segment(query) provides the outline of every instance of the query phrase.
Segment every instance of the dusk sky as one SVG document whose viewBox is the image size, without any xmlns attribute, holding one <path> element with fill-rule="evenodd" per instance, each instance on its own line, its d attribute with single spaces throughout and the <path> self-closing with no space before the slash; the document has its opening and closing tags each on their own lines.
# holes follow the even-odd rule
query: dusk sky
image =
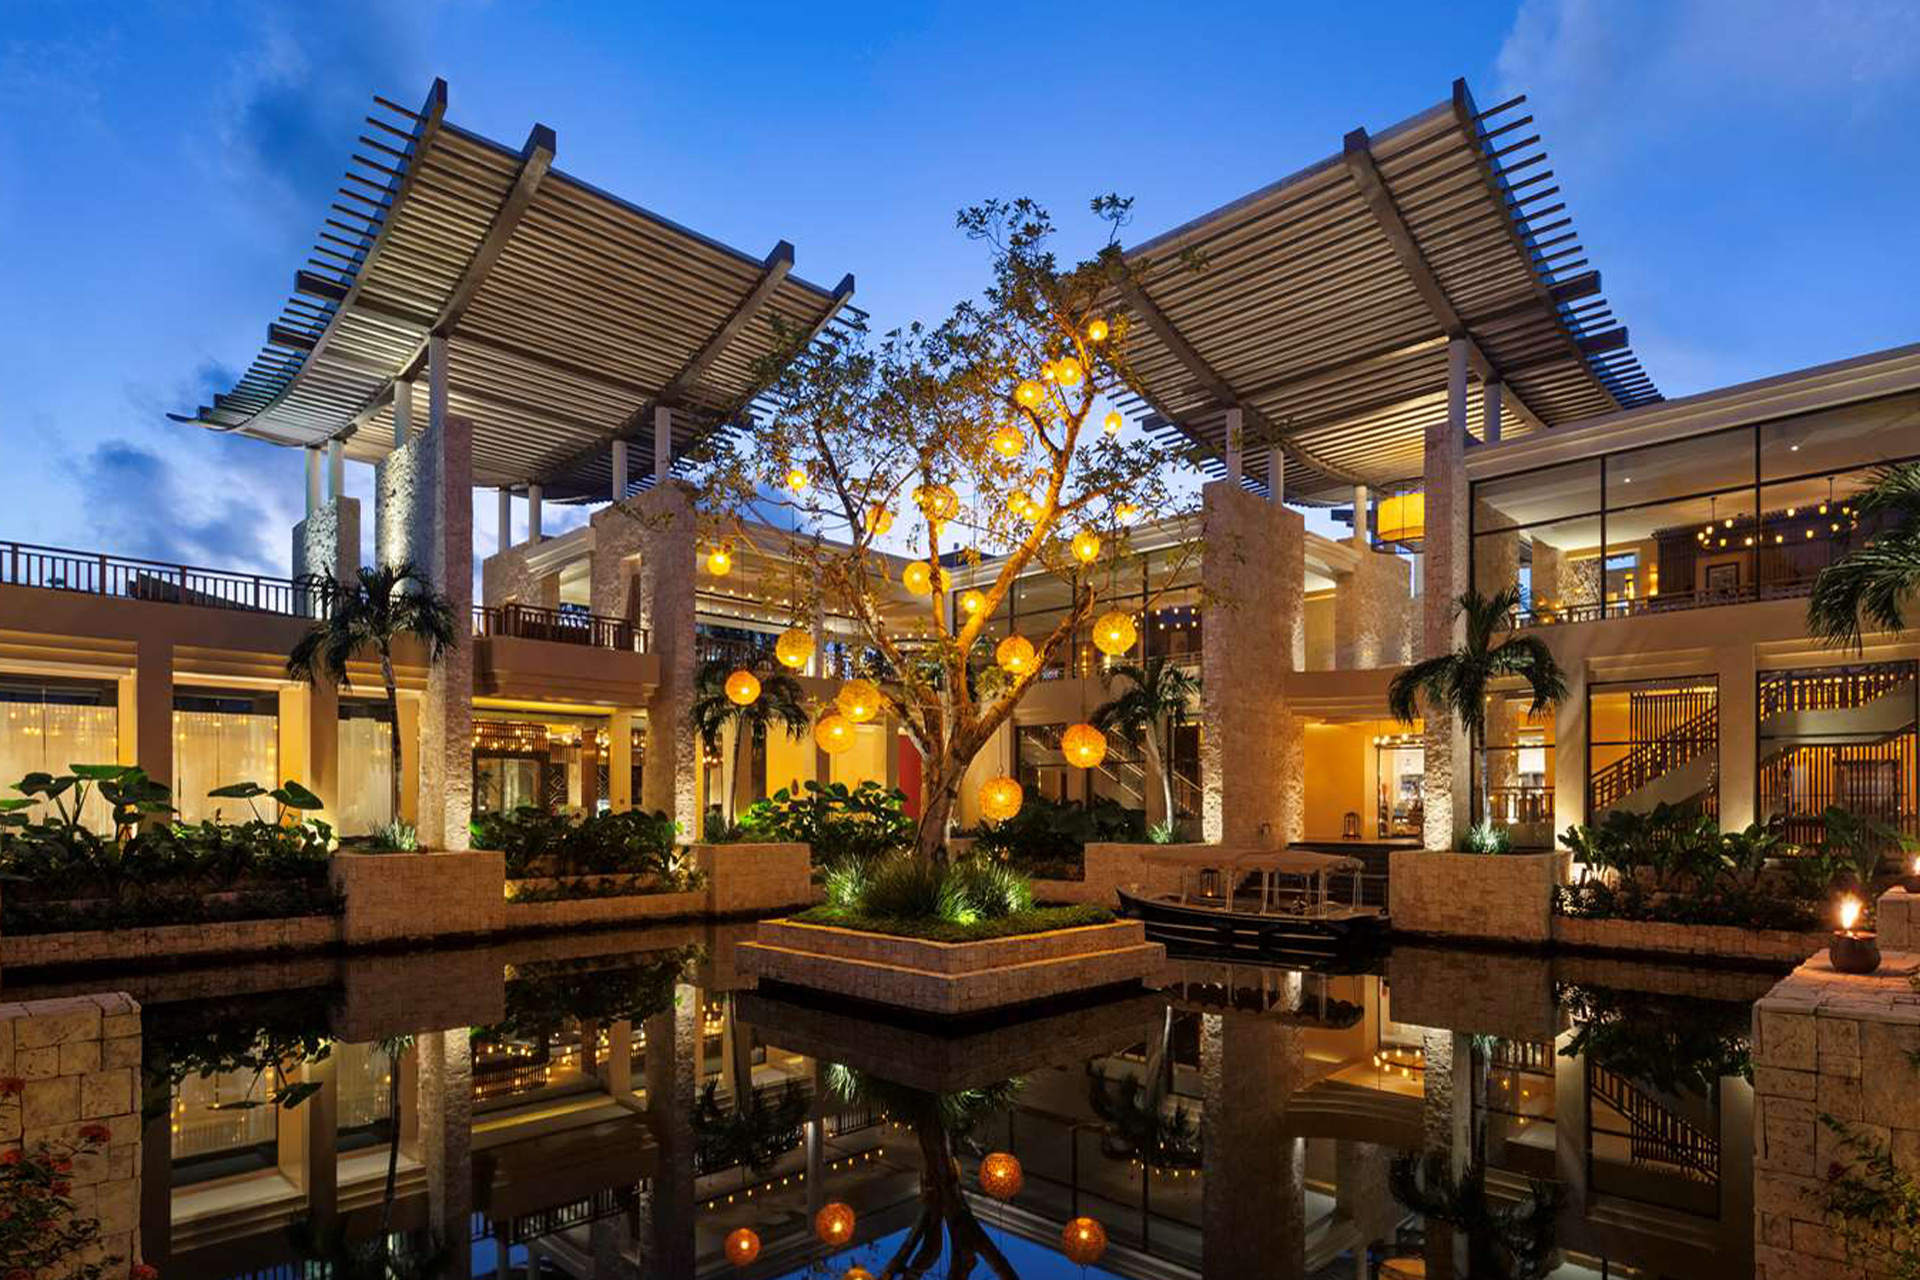
<svg viewBox="0 0 1920 1280">
<path fill-rule="evenodd" d="M 302 495 L 299 453 L 167 422 L 224 389 L 255 354 L 338 184 L 372 93 L 416 106 L 436 74 L 450 81 L 448 119 L 517 146 L 536 120 L 557 131 L 559 168 L 759 256 L 782 237 L 797 245 L 797 272 L 828 286 L 849 270 L 878 326 L 937 316 L 985 279 L 979 250 L 952 231 L 955 208 L 990 195 L 1035 195 L 1078 235 L 1088 197 L 1111 189 L 1137 197 L 1133 238 L 1145 238 L 1332 153 L 1355 125 L 1377 131 L 1444 98 L 1463 74 L 1484 106 L 1525 92 L 1576 225 L 1647 370 L 1672 397 L 1920 340 L 1920 7 L 1909 0 L 1538 0 L 1434 5 L 1087 5 L 1051 11 L 992 5 L 163 4 L 0 3 L 0 236 L 10 263 L 0 309 L 0 429 L 6 445 L 5 538 L 284 575 Z M 354 465 L 348 491 L 368 497 L 372 470 Z M 475 527 L 490 551 L 491 515 Z"/>
</svg>

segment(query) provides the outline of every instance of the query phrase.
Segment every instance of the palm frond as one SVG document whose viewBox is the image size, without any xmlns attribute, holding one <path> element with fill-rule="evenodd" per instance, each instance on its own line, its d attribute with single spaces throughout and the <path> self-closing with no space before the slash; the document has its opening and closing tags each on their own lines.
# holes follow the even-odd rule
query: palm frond
<svg viewBox="0 0 1920 1280">
<path fill-rule="evenodd" d="M 1456 660 L 1453 654 L 1424 660 L 1404 670 L 1391 681 L 1388 690 L 1388 709 L 1394 719 L 1408 726 L 1422 717 L 1421 702 L 1423 697 L 1431 706 L 1444 706 L 1447 702 L 1447 684 L 1450 672 Z"/>
</svg>

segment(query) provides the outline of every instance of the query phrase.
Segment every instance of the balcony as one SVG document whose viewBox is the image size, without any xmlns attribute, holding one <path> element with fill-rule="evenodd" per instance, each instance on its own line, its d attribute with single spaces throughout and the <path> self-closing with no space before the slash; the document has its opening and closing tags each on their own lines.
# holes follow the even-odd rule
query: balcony
<svg viewBox="0 0 1920 1280">
<path fill-rule="evenodd" d="M 296 580 L 0 540 L 0 585 L 11 585 L 97 596 L 308 618 L 320 616 L 324 601 L 306 584 Z"/>
<path fill-rule="evenodd" d="M 1785 599 L 1805 598 L 1812 593 L 1813 579 L 1798 580 L 1694 593 L 1680 593 L 1596 602 L 1514 609 L 1510 615 L 1514 629 L 1563 625 Z"/>
<path fill-rule="evenodd" d="M 648 631 L 624 620 L 572 609 L 559 609 L 519 604 L 497 606 L 475 606 L 473 612 L 473 634 L 477 639 L 498 637 L 545 641 L 631 653 L 648 653 Z"/>
</svg>

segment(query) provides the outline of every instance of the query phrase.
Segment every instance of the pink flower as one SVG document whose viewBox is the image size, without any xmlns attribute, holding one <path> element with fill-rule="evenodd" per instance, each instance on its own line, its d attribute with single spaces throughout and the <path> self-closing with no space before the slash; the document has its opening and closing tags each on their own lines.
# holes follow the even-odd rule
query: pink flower
<svg viewBox="0 0 1920 1280">
<path fill-rule="evenodd" d="M 72 1190 L 72 1183 L 63 1181 L 57 1181 L 52 1183 L 50 1189 L 53 1195 L 60 1197 L 68 1196 Z"/>
<path fill-rule="evenodd" d="M 0 1153 L 0 1166 L 10 1167 L 19 1164 L 21 1157 L 20 1151 L 16 1147 Z"/>
<path fill-rule="evenodd" d="M 82 1127 L 79 1131 L 79 1136 L 83 1141 L 91 1143 L 104 1143 L 110 1141 L 111 1133 L 107 1126 L 95 1122 Z"/>
<path fill-rule="evenodd" d="M 158 1280 L 159 1272 L 151 1265 L 142 1262 L 134 1265 L 130 1271 L 130 1280 Z"/>
<path fill-rule="evenodd" d="M 0 1077 L 0 1097 L 18 1096 L 24 1092 L 25 1080 L 19 1077 Z"/>
</svg>

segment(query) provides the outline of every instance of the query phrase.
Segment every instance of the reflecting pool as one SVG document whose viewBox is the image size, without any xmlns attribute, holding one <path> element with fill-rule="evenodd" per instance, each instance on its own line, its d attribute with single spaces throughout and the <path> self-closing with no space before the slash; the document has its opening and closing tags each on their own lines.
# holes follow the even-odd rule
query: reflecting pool
<svg viewBox="0 0 1920 1280">
<path fill-rule="evenodd" d="M 744 925 L 667 927 L 409 955 L 301 958 L 275 963 L 6 985 L 7 1001 L 124 990 L 142 1004 L 140 1221 L 145 1255 L 171 1278 L 378 1275 L 383 1241 L 391 1274 L 520 1277 L 1010 1277 L 1732 1276 L 1752 1271 L 1750 1008 L 1778 974 L 1401 946 L 1359 972 L 1319 973 L 1193 956 L 1171 960 L 1158 984 L 953 1028 L 884 1017 L 848 1002 L 748 986 L 729 959 Z"/>
</svg>

